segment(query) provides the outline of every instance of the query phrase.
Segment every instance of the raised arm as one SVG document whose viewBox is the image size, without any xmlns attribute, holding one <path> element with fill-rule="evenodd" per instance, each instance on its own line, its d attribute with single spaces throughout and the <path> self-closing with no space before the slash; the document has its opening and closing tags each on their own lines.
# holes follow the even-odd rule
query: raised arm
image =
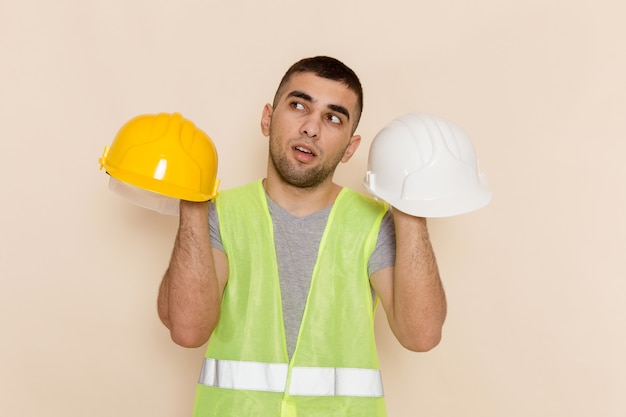
<svg viewBox="0 0 626 417">
<path fill-rule="evenodd" d="M 440 342 L 442 328 L 446 315 L 446 300 L 437 265 L 429 237 L 426 219 L 413 216 L 394 210 L 393 214 L 396 234 L 396 266 L 381 270 L 373 274 L 371 278 L 372 286 L 379 296 L 394 335 L 405 348 L 414 351 L 427 351 L 433 348 Z"/>
<path fill-rule="evenodd" d="M 208 219 L 209 202 L 197 203 L 181 201 L 180 208 L 180 223 L 169 265 L 160 285 L 158 299 L 158 313 L 161 320 L 170 331 L 171 338 L 177 344 L 187 347 L 199 347 L 207 341 L 219 319 L 221 298 L 227 275 L 227 260 L 224 252 L 211 249 Z"/>
</svg>

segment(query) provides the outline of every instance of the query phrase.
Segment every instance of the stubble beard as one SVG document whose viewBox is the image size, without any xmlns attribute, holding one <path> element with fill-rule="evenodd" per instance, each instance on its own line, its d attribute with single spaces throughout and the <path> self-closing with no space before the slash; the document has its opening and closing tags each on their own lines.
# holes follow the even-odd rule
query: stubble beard
<svg viewBox="0 0 626 417">
<path fill-rule="evenodd" d="M 280 140 L 276 139 L 270 133 L 270 144 L 269 148 L 270 154 L 270 160 L 274 168 L 281 180 L 287 184 L 300 188 L 314 188 L 326 181 L 329 177 L 332 178 L 333 174 L 343 155 L 343 152 L 336 155 L 333 159 L 321 164 L 308 168 L 303 164 L 297 161 L 291 161 L 287 156 L 280 148 Z M 316 157 L 322 157 L 319 153 Z"/>
</svg>

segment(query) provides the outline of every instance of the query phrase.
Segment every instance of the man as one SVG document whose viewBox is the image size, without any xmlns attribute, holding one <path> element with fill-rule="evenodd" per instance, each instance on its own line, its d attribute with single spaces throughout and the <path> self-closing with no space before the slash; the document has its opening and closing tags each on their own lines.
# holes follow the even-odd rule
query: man
<svg viewBox="0 0 626 417">
<path fill-rule="evenodd" d="M 332 182 L 338 162 L 348 162 L 362 141 L 355 133 L 363 106 L 361 85 L 355 73 L 338 60 L 327 57 L 313 57 L 296 62 L 283 77 L 272 104 L 264 105 L 260 130 L 269 140 L 269 154 L 266 179 L 220 193 L 213 203 L 180 202 L 180 222 L 169 267 L 161 283 L 158 302 L 159 314 L 176 344 L 195 348 L 209 341 L 196 396 L 195 415 L 227 417 L 385 416 L 385 410 L 373 332 L 375 297 L 381 301 L 393 333 L 405 348 L 415 351 L 428 351 L 439 343 L 446 312 L 445 297 L 424 219 L 411 216 Z"/>
</svg>

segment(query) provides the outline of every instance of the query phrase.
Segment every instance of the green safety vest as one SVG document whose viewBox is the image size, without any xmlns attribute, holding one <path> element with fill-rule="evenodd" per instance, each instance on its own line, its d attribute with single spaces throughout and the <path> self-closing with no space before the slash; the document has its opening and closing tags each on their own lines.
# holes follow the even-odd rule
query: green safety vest
<svg viewBox="0 0 626 417">
<path fill-rule="evenodd" d="M 220 321 L 210 337 L 196 393 L 194 417 L 386 417 L 381 378 L 374 336 L 374 305 L 367 270 L 368 259 L 375 247 L 382 218 L 387 209 L 386 205 L 346 188 L 342 189 L 331 210 L 321 242 L 295 350 L 290 361 L 287 352 L 272 222 L 261 180 L 244 186 L 224 191 L 215 199 L 223 245 L 229 261 L 229 277 L 223 296 Z"/>
</svg>

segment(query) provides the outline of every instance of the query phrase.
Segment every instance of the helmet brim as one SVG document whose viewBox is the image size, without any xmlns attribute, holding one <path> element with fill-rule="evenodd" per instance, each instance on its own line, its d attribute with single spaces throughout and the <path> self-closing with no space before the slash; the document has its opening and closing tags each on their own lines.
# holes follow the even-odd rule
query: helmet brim
<svg viewBox="0 0 626 417">
<path fill-rule="evenodd" d="M 431 218 L 452 217 L 472 212 L 480 209 L 488 205 L 492 198 L 492 194 L 488 187 L 480 187 L 469 193 L 452 197 L 415 200 L 402 199 L 380 192 L 376 192 L 370 188 L 364 180 L 363 184 L 370 194 L 376 198 L 384 201 L 393 207 L 393 208 L 408 214 L 419 217 Z"/>
</svg>

